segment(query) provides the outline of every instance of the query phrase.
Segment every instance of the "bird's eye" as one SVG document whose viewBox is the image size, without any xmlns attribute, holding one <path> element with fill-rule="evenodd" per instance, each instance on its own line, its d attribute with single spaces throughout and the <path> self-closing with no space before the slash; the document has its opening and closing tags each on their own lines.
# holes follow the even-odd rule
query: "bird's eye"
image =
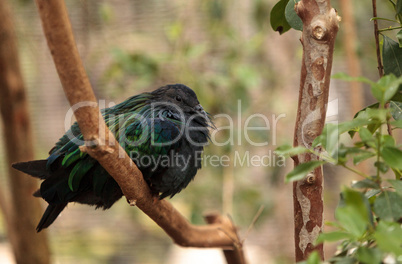
<svg viewBox="0 0 402 264">
<path fill-rule="evenodd" d="M 181 100 L 182 102 L 182 99 L 178 94 L 175 98 L 176 100 L 180 102 Z"/>
</svg>

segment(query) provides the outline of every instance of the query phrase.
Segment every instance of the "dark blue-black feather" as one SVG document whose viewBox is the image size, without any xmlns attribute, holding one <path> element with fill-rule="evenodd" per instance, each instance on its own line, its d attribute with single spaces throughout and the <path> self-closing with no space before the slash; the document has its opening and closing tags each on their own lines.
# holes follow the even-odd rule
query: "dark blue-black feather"
<svg viewBox="0 0 402 264">
<path fill-rule="evenodd" d="M 124 149 L 131 157 L 141 171 L 146 181 L 154 193 L 159 194 L 160 199 L 167 197 L 172 197 L 186 187 L 201 167 L 201 153 L 209 138 L 209 128 L 213 126 L 208 115 L 200 105 L 195 93 L 185 85 L 177 84 L 162 87 L 150 93 L 144 93 L 134 96 L 115 106 L 101 111 L 107 125 Z M 98 208 L 108 209 L 118 200 L 122 197 L 123 193 L 116 182 L 98 162 L 87 154 L 80 151 L 79 146 L 84 144 L 84 140 L 77 123 L 74 123 L 66 134 L 62 136 L 49 153 L 47 160 L 25 162 L 13 164 L 14 168 L 44 180 L 35 195 L 44 198 L 49 204 L 37 228 L 38 232 L 52 223 L 69 202 L 75 202 L 92 205 Z"/>
</svg>

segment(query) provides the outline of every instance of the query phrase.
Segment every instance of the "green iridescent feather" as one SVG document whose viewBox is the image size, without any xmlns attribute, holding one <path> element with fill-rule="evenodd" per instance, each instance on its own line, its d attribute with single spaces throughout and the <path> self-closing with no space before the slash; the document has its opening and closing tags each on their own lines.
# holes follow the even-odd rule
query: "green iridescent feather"
<svg viewBox="0 0 402 264">
<path fill-rule="evenodd" d="M 173 134 L 177 136 L 177 132 L 172 133 L 170 130 L 176 130 L 170 127 L 163 129 L 164 123 L 157 118 L 167 119 L 179 128 L 182 122 L 167 117 L 162 108 L 157 107 L 151 111 L 151 107 L 147 102 L 149 95 L 147 93 L 135 96 L 124 102 L 113 107 L 102 110 L 102 114 L 106 124 L 124 148 L 128 154 L 136 152 L 140 155 L 147 155 L 156 157 L 160 155 L 167 155 L 169 151 L 175 145 L 164 145 L 163 143 L 171 141 Z M 95 175 L 102 174 L 105 176 L 100 176 L 94 177 L 93 184 L 95 193 L 99 194 L 102 190 L 107 180 L 107 173 L 99 173 L 99 169 L 100 165 L 86 153 L 80 151 L 79 146 L 84 144 L 83 136 L 80 132 L 78 125 L 75 123 L 67 134 L 61 138 L 54 149 L 53 148 L 48 159 L 48 168 L 60 155 L 65 154 L 61 164 L 66 168 L 72 168 L 67 182 L 70 190 L 74 192 L 78 190 L 81 181 L 85 174 L 93 168 L 98 171 Z"/>
</svg>

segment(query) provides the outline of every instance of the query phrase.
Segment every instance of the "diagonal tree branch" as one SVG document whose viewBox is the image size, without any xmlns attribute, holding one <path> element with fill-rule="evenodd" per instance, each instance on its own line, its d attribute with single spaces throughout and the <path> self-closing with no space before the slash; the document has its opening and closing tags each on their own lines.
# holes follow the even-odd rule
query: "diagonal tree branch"
<svg viewBox="0 0 402 264">
<path fill-rule="evenodd" d="M 303 30 L 301 41 L 303 48 L 303 53 L 298 108 L 295 130 L 294 146 L 303 146 L 310 148 L 314 139 L 321 134 L 324 125 L 328 100 L 331 69 L 335 38 L 338 30 L 338 17 L 336 11 L 331 7 L 330 0 L 302 0 L 295 5 L 295 10 L 303 22 Z M 323 200 L 322 196 L 323 182 L 322 168 L 318 167 L 307 175 L 305 179 L 294 183 L 293 189 L 295 232 L 295 245 L 296 261 L 306 260 L 312 251 L 317 250 L 324 260 L 323 245 L 313 245 L 323 227 Z M 320 158 L 310 153 L 294 156 L 295 165 L 319 159 Z"/>
<path fill-rule="evenodd" d="M 82 149 L 98 161 L 110 174 L 120 186 L 130 205 L 137 206 L 163 229 L 178 245 L 192 247 L 218 247 L 223 248 L 230 251 L 230 258 L 227 258 L 228 263 L 245 263 L 241 243 L 236 230 L 228 218 L 217 215 L 208 218 L 210 224 L 205 226 L 195 226 L 191 224 L 166 200 L 155 201 L 141 173 L 116 140 L 105 124 L 100 112 L 92 89 L 77 50 L 64 1 L 52 0 L 36 0 L 41 18 L 45 36 L 67 98 L 72 106 L 83 102 L 86 106 L 80 107 L 74 112 L 83 136 L 87 143 Z"/>
</svg>

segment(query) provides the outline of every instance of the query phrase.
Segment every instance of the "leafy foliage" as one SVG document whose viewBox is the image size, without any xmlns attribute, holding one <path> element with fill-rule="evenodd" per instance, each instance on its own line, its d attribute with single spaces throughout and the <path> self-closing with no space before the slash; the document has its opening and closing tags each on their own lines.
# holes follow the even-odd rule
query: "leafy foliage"
<svg viewBox="0 0 402 264">
<path fill-rule="evenodd" d="M 274 31 L 276 31 L 282 34 L 288 31 L 291 27 L 288 22 L 285 16 L 285 10 L 289 0 L 280 0 L 273 8 L 271 11 L 270 15 L 270 19 L 271 25 Z"/>
<path fill-rule="evenodd" d="M 349 81 L 359 81 L 370 85 L 372 95 L 378 102 L 359 111 L 352 121 L 345 122 L 338 124 L 327 124 L 324 128 L 321 135 L 316 138 L 310 150 L 300 146 L 293 148 L 287 145 L 279 147 L 276 151 L 277 155 L 290 157 L 309 152 L 319 156 L 320 160 L 300 164 L 292 171 L 286 175 L 286 181 L 295 181 L 303 179 L 307 174 L 324 163 L 330 163 L 334 165 L 343 167 L 359 175 L 363 179 L 353 183 L 351 188 L 344 188 L 341 193 L 341 201 L 335 212 L 336 222 L 330 224 L 336 227 L 336 231 L 321 234 L 316 243 L 341 241 L 338 252 L 329 263 L 383 263 L 385 258 L 390 259 L 394 263 L 402 262 L 402 172 L 402 154 L 401 145 L 397 144 L 394 137 L 385 133 L 387 125 L 392 124 L 392 129 L 402 128 L 402 29 L 396 33 L 397 42 L 383 34 L 382 56 L 385 76 L 374 82 L 364 77 L 352 77 L 345 74 L 338 74 L 333 77 Z M 298 0 L 280 0 L 271 11 L 271 24 L 274 30 L 282 34 L 288 30 L 288 26 L 297 30 L 302 30 L 303 24 L 292 7 Z M 389 31 L 402 28 L 402 0 L 390 1 L 395 10 L 395 20 L 377 17 L 372 19 L 386 20 L 400 25 L 379 30 L 380 32 Z M 376 172 L 375 175 L 367 175 L 349 164 L 356 165 L 367 160 L 371 162 Z M 348 134 L 352 138 L 358 134 L 359 138 L 351 147 L 339 142 L 341 134 Z M 321 263 L 319 256 L 315 251 L 304 263 Z M 385 173 L 393 172 L 396 180 L 385 180 Z"/>
<path fill-rule="evenodd" d="M 294 7 L 296 3 L 301 0 L 281 0 L 272 8 L 270 15 L 270 20 L 273 30 L 278 32 L 282 34 L 286 32 L 291 28 L 302 31 L 303 27 L 302 19 L 296 14 Z"/>
<path fill-rule="evenodd" d="M 336 125 L 328 124 L 324 127 L 323 132 L 313 143 L 312 149 L 306 149 L 300 146 L 293 148 L 289 146 L 283 146 L 277 149 L 277 155 L 291 156 L 303 153 L 308 151 L 320 156 L 321 160 L 302 164 L 298 166 L 286 176 L 286 181 L 295 181 L 301 179 L 314 168 L 324 163 L 329 163 L 346 168 L 364 178 L 353 183 L 351 188 L 344 188 L 341 193 L 341 201 L 335 212 L 336 222 L 332 223 L 338 230 L 320 235 L 316 243 L 342 241 L 337 254 L 331 259 L 329 263 L 380 263 L 386 258 L 394 258 L 395 262 L 402 261 L 402 229 L 401 225 L 402 215 L 402 154 L 401 145 L 396 143 L 395 138 L 385 133 L 387 122 L 394 118 L 392 129 L 399 129 L 401 120 L 400 115 L 391 115 L 394 109 L 383 107 L 397 93 L 402 81 L 402 77 L 396 77 L 392 75 L 386 75 L 376 82 L 360 77 L 358 79 L 370 84 L 372 93 L 379 103 L 372 107 L 368 107 L 360 111 L 353 120 Z M 370 159 L 376 171 L 375 175 L 367 175 L 348 164 L 355 165 Z M 347 146 L 339 142 L 340 134 L 348 134 L 352 137 L 359 134 L 359 139 L 351 146 Z M 386 180 L 384 175 L 390 171 L 394 173 L 395 180 Z M 357 79 L 342 74 L 335 77 L 347 80 L 353 80 Z M 318 263 L 312 255 L 306 263 Z M 324 150 L 318 153 L 319 147 Z"/>
</svg>

